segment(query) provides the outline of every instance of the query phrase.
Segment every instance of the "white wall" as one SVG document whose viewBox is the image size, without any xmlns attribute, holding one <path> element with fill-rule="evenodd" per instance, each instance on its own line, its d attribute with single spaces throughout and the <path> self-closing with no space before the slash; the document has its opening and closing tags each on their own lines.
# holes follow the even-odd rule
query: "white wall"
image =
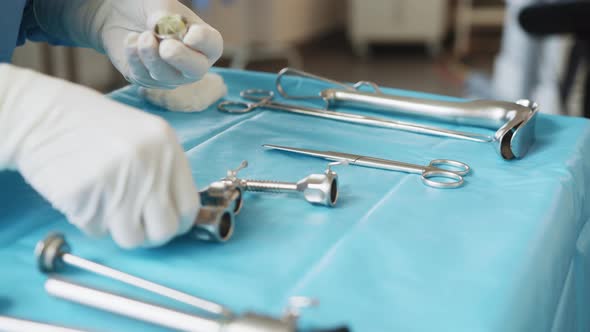
<svg viewBox="0 0 590 332">
<path fill-rule="evenodd" d="M 210 24 L 221 31 L 226 43 L 236 45 L 250 42 L 259 43 L 297 43 L 305 41 L 334 28 L 344 25 L 347 1 L 343 0 L 238 0 L 231 1 L 231 5 L 224 5 L 223 0 L 213 0 L 209 10 L 197 13 Z"/>
</svg>

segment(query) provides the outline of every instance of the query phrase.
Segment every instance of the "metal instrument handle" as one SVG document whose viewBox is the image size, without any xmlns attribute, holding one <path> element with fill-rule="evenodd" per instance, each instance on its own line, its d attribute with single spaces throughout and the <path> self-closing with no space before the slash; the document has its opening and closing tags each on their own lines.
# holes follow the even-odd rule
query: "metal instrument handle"
<svg viewBox="0 0 590 332">
<path fill-rule="evenodd" d="M 427 170 L 427 167 L 422 166 L 413 164 L 396 161 L 377 158 L 369 157 L 360 157 L 351 164 L 362 166 L 374 168 L 384 169 L 393 171 L 400 172 L 415 174 L 421 174 Z"/>
<path fill-rule="evenodd" d="M 274 97 L 274 92 L 270 91 L 271 90 L 257 89 L 248 89 L 241 92 L 240 95 L 242 98 L 255 101 L 258 101 L 262 103 L 267 102 L 273 99 Z"/>
<path fill-rule="evenodd" d="M 35 321 L 31 321 L 12 317 L 4 316 L 0 316 L 0 331 L 21 332 L 41 331 L 48 332 L 83 332 L 82 330 L 47 324 Z"/>
<path fill-rule="evenodd" d="M 329 103 L 348 104 L 390 113 L 403 114 L 411 116 L 432 119 L 439 121 L 461 124 L 479 126 L 492 129 L 497 129 L 506 122 L 507 112 L 505 108 L 491 107 L 483 103 L 479 106 L 475 105 L 469 101 L 448 101 L 402 96 L 386 95 L 377 90 L 377 92 L 371 92 L 355 91 L 339 89 L 326 89 L 320 93 L 324 99 Z"/>
<path fill-rule="evenodd" d="M 217 105 L 220 111 L 231 113 L 246 113 L 260 107 L 268 109 L 329 119 L 345 122 L 377 127 L 393 129 L 409 132 L 444 137 L 448 137 L 478 142 L 492 142 L 494 139 L 488 136 L 443 129 L 436 127 L 431 127 L 398 121 L 379 118 L 356 114 L 330 111 L 301 106 L 297 106 L 272 102 L 271 96 L 263 97 L 252 95 L 254 94 L 249 92 L 261 92 L 265 90 L 247 90 L 241 93 L 242 97 L 259 101 L 254 104 L 227 101 Z M 238 109 L 231 109 L 236 107 Z"/>
<path fill-rule="evenodd" d="M 462 176 L 454 172 L 435 169 L 436 170 L 428 170 L 422 173 L 422 179 L 423 183 L 431 187 L 441 189 L 448 189 L 460 187 L 464 184 L 464 180 Z"/>
<path fill-rule="evenodd" d="M 293 76 L 306 78 L 322 82 L 340 87 L 340 88 L 354 90 L 354 87 L 349 86 L 340 82 L 316 75 L 299 70 L 287 67 L 281 70 L 278 74 L 275 83 L 276 89 L 282 97 L 289 99 L 300 100 L 319 100 L 323 99 L 320 94 L 312 95 L 292 95 L 288 93 L 283 85 L 283 79 L 287 76 Z"/>
<path fill-rule="evenodd" d="M 422 174 L 422 179 L 425 184 L 432 187 L 444 189 L 451 188 L 456 188 L 461 186 L 465 183 L 463 177 L 471 172 L 471 167 L 465 163 L 453 160 L 445 159 L 437 159 L 431 161 L 426 169 Z"/>
<path fill-rule="evenodd" d="M 478 142 L 493 142 L 494 138 L 489 136 L 469 133 L 419 125 L 415 124 L 392 120 L 356 114 L 330 111 L 301 106 L 290 105 L 272 102 L 274 95 L 272 91 L 256 89 L 249 89 L 241 92 L 240 97 L 251 100 L 256 101 L 256 103 L 251 103 L 228 101 L 224 101 L 218 105 L 218 110 L 229 113 L 247 113 L 259 108 L 264 108 L 329 119 L 345 122 L 399 130 L 442 137 L 448 137 Z"/>
<path fill-rule="evenodd" d="M 227 113 L 238 114 L 244 114 L 253 111 L 260 106 L 258 103 L 250 103 L 235 101 L 222 101 L 217 107 L 219 111 Z"/>
<path fill-rule="evenodd" d="M 231 311 L 220 304 L 185 293 L 120 271 L 68 253 L 62 253 L 62 260 L 69 265 L 77 267 L 83 270 L 87 271 L 142 289 L 192 306 L 200 309 L 206 312 L 227 317 L 233 316 Z"/>
<path fill-rule="evenodd" d="M 368 167 L 386 169 L 396 171 L 421 175 L 423 183 L 431 187 L 444 189 L 447 188 L 456 188 L 462 186 L 464 183 L 463 175 L 469 174 L 470 168 L 467 164 L 457 161 L 442 159 L 433 160 L 428 166 L 422 166 L 408 163 L 369 157 L 362 157 L 353 162 L 353 164 Z M 444 169 L 436 166 L 443 166 L 452 167 L 458 169 L 457 171 Z"/>
<path fill-rule="evenodd" d="M 161 306 L 133 299 L 112 293 L 92 288 L 54 277 L 50 277 L 45 284 L 46 291 L 53 296 L 102 310 L 148 322 L 164 327 L 182 331 L 219 331 L 221 328 L 221 324 L 215 320 L 185 313 Z"/>
<path fill-rule="evenodd" d="M 223 112 L 237 114 L 241 114 L 248 113 L 257 109 L 258 108 L 263 106 L 270 102 L 274 96 L 274 94 L 272 91 L 259 89 L 249 89 L 241 92 L 240 96 L 245 99 L 256 101 L 256 103 L 251 103 L 236 101 L 223 101 L 217 106 L 218 110 Z"/>
<path fill-rule="evenodd" d="M 437 159 L 431 161 L 429 165 L 431 169 L 434 168 L 438 168 L 439 170 L 452 172 L 462 176 L 469 174 L 471 171 L 471 167 L 465 163 L 458 161 L 446 159 Z"/>
</svg>

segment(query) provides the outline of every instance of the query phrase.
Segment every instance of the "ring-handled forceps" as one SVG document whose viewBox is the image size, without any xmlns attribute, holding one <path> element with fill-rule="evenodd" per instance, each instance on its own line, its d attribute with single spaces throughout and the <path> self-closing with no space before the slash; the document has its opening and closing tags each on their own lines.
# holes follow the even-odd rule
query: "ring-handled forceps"
<svg viewBox="0 0 590 332">
<path fill-rule="evenodd" d="M 251 103 L 236 101 L 224 101 L 218 105 L 218 110 L 229 113 L 247 113 L 260 108 L 299 114 L 329 119 L 345 122 L 365 125 L 406 131 L 439 136 L 449 137 L 480 142 L 490 142 L 494 140 L 488 136 L 442 129 L 403 122 L 361 115 L 310 108 L 310 107 L 292 105 L 273 102 L 274 94 L 272 91 L 256 89 L 249 89 L 241 92 L 240 96 L 246 100 L 255 101 Z"/>
<path fill-rule="evenodd" d="M 461 187 L 464 183 L 463 176 L 467 175 L 471 170 L 470 166 L 464 163 L 457 161 L 445 159 L 439 159 L 433 160 L 426 166 L 412 164 L 396 161 L 377 158 L 353 154 L 329 151 L 322 151 L 265 144 L 264 148 L 289 152 L 321 158 L 333 161 L 347 162 L 348 164 L 415 174 L 420 174 L 424 184 L 431 187 L 444 189 Z"/>
<path fill-rule="evenodd" d="M 386 94 L 381 91 L 378 85 L 372 82 L 363 81 L 350 85 L 294 69 L 285 68 L 279 72 L 276 82 L 276 88 L 280 95 L 287 99 L 302 100 L 318 100 L 323 102 L 326 109 L 334 105 L 346 105 L 366 108 L 376 111 L 392 114 L 400 114 L 431 119 L 443 122 L 486 128 L 496 130 L 493 136 L 488 136 L 484 139 L 476 140 L 482 142 L 495 142 L 497 151 L 506 160 L 516 159 L 524 157 L 535 140 L 535 122 L 538 111 L 538 104 L 528 100 L 520 100 L 516 102 L 489 100 L 455 101 L 447 101 Z M 288 93 L 282 81 L 287 76 L 299 76 L 327 83 L 335 87 L 320 90 L 316 95 L 296 95 Z M 462 132 L 453 137 L 473 141 L 474 134 Z M 429 128 L 443 134 L 448 130 L 440 128 Z M 425 134 L 419 130 L 414 130 L 415 133 Z M 364 87 L 372 91 L 360 91 Z M 474 137 L 481 138 L 480 134 Z"/>
</svg>

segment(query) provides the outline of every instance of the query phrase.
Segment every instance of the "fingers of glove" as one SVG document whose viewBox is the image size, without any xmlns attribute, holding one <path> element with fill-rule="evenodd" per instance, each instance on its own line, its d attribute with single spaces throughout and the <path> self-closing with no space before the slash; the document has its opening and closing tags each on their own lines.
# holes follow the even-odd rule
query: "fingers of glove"
<svg viewBox="0 0 590 332">
<path fill-rule="evenodd" d="M 69 222 L 75 226 L 85 234 L 98 237 L 107 233 L 107 229 L 104 220 L 104 200 L 103 189 L 100 185 L 90 186 L 79 188 L 71 183 L 62 183 L 66 178 L 54 171 L 49 174 L 45 174 L 37 172 L 33 174 L 29 173 L 25 175 L 36 189 L 49 201 L 54 208 L 60 211 L 65 215 Z M 61 182 L 60 191 L 43 189 L 43 187 L 50 188 L 60 182 Z M 49 183 L 49 187 L 43 186 L 39 186 L 39 182 Z M 73 175 L 69 172 L 70 180 Z M 52 181 L 57 178 L 58 183 Z M 50 163 L 53 165 L 59 164 L 57 163 Z"/>
<path fill-rule="evenodd" d="M 146 31 L 139 36 L 138 43 L 138 52 L 140 59 L 152 78 L 163 83 L 181 84 L 187 82 L 187 79 L 183 76 L 181 72 L 176 69 L 162 59 L 159 54 L 159 44 L 152 32 Z"/>
<path fill-rule="evenodd" d="M 179 217 L 169 197 L 166 197 L 166 193 L 155 192 L 147 199 L 143 214 L 144 227 L 147 240 L 146 243 L 147 246 L 159 246 L 169 241 L 179 233 Z"/>
<path fill-rule="evenodd" d="M 208 70 L 210 68 L 209 61 L 205 55 L 191 49 L 180 41 L 169 39 L 161 42 L 159 51 L 161 58 L 184 74 L 184 76 L 194 81 L 201 79 Z"/>
<path fill-rule="evenodd" d="M 108 224 L 109 230 L 112 238 L 116 244 L 123 248 L 130 249 L 140 247 L 146 240 L 145 229 L 140 214 L 135 214 L 130 210 L 122 208 L 119 208 L 119 210 L 109 217 Z"/>
<path fill-rule="evenodd" d="M 88 190 L 82 192 L 72 197 L 65 199 L 59 199 L 59 203 L 54 203 L 54 205 L 65 214 L 69 222 L 73 224 L 84 233 L 90 236 L 98 237 L 107 234 L 107 228 L 104 217 L 104 209 L 101 188 L 97 187 L 93 187 Z"/>
<path fill-rule="evenodd" d="M 157 166 L 153 168 L 150 176 L 152 185 L 149 195 L 144 203 L 143 212 L 143 217 L 147 240 L 146 246 L 156 246 L 164 244 L 174 237 L 178 233 L 179 225 L 179 216 L 176 207 L 172 202 L 170 185 L 173 175 L 176 171 L 175 167 L 175 151 L 169 147 L 174 141 L 175 137 L 172 131 L 167 125 L 162 127 L 160 123 L 160 129 L 156 130 L 154 135 L 159 137 L 159 149 L 153 149 L 147 153 L 153 158 L 157 158 Z"/>
<path fill-rule="evenodd" d="M 105 235 L 108 231 L 106 221 L 104 218 L 104 207 L 99 205 L 104 201 L 98 197 L 91 197 L 88 199 L 81 197 L 79 199 L 80 202 L 85 202 L 86 207 L 82 209 L 86 210 L 85 211 L 74 216 L 68 216 L 68 220 L 77 227 L 84 233 L 90 236 L 97 237 Z M 93 196 L 103 196 L 97 189 Z"/>
<path fill-rule="evenodd" d="M 214 64 L 221 56 L 223 51 L 223 39 L 220 32 L 206 24 L 193 24 L 190 28 L 183 40 L 184 43 L 194 50 L 201 52 L 208 58 L 210 65 Z"/>
<path fill-rule="evenodd" d="M 126 78 L 133 83 L 142 86 L 150 88 L 163 88 L 170 89 L 176 87 L 176 85 L 168 85 L 153 79 L 141 59 L 138 50 L 138 40 L 140 35 L 137 33 L 130 33 L 127 37 L 125 43 L 125 53 L 129 68 L 129 76 Z"/>
<path fill-rule="evenodd" d="M 171 186 L 170 192 L 172 198 L 180 219 L 179 234 L 183 234 L 191 229 L 195 221 L 200 205 L 200 197 L 194 182 L 189 164 L 185 154 L 180 145 L 176 144 L 175 149 L 175 165 L 170 184 Z"/>
</svg>

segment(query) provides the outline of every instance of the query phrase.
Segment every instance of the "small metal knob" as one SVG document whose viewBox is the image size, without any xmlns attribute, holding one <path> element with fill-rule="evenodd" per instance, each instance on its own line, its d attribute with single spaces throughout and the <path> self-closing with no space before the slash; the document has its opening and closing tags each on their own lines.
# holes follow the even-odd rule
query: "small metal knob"
<svg viewBox="0 0 590 332">
<path fill-rule="evenodd" d="M 47 273 L 58 271 L 64 267 L 64 263 L 62 259 L 62 254 L 71 252 L 70 247 L 61 233 L 51 233 L 43 240 L 37 243 L 35 250 L 35 255 L 37 259 L 37 263 L 38 267 L 42 272 Z"/>
</svg>

